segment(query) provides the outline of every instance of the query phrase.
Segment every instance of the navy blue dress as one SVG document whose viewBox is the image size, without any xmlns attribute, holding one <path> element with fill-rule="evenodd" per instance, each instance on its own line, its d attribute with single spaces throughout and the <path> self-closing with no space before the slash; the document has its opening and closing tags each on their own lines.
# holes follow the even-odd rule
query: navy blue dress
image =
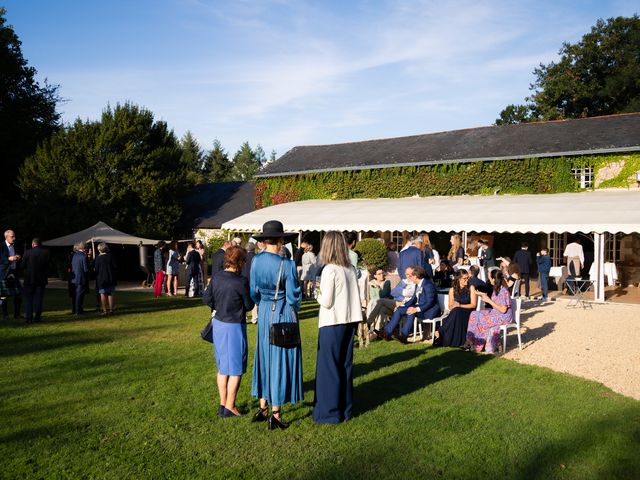
<svg viewBox="0 0 640 480">
<path fill-rule="evenodd" d="M 252 299 L 258 304 L 258 328 L 256 350 L 254 360 L 252 383 L 252 395 L 257 398 L 265 398 L 270 405 L 282 405 L 286 403 L 296 403 L 303 399 L 302 359 L 301 348 L 283 348 L 269 344 L 269 332 L 278 271 L 282 256 L 268 252 L 262 252 L 253 258 L 250 277 L 250 291 Z M 284 259 L 275 313 L 273 317 L 273 323 L 297 321 L 296 314 L 300 307 L 302 294 L 298 281 L 297 270 L 293 260 Z"/>
<path fill-rule="evenodd" d="M 462 347 L 466 342 L 467 329 L 470 316 L 474 309 L 468 308 L 456 307 L 451 311 L 438 330 L 440 335 L 439 338 L 434 341 L 434 345 L 453 347 Z M 470 289 L 465 289 L 460 291 L 459 296 L 453 298 L 460 304 L 469 304 L 471 301 Z"/>
</svg>

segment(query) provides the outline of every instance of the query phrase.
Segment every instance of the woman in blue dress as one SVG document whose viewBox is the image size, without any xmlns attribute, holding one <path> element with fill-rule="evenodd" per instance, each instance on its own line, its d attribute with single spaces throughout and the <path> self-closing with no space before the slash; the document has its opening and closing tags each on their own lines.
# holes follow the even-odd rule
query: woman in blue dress
<svg viewBox="0 0 640 480">
<path fill-rule="evenodd" d="M 252 382 L 252 395 L 260 400 L 260 410 L 253 416 L 253 421 L 267 421 L 269 429 L 285 429 L 289 425 L 282 421 L 281 406 L 285 403 L 296 403 L 303 399 L 302 358 L 300 346 L 291 348 L 284 348 L 269 344 L 270 323 L 296 322 L 301 300 L 301 289 L 299 285 L 296 266 L 294 262 L 280 255 L 281 249 L 286 240 L 298 234 L 284 234 L 282 222 L 270 221 L 264 224 L 262 233 L 252 236 L 265 244 L 265 250 L 254 257 L 251 267 L 250 278 L 250 292 L 252 298 L 258 306 L 258 330 Z M 275 301 L 275 311 L 272 310 L 276 288 L 276 284 L 281 263 L 282 267 L 277 297 Z M 268 405 L 271 405 L 271 415 L 268 415 Z"/>
</svg>

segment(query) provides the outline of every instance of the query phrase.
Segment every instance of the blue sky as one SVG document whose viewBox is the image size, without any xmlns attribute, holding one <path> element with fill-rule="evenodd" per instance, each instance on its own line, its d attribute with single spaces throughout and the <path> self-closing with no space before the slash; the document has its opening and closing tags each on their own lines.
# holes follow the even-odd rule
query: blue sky
<svg viewBox="0 0 640 480">
<path fill-rule="evenodd" d="M 533 77 L 534 66 L 554 60 L 563 41 L 576 42 L 598 19 L 640 12 L 637 1 L 523 0 L 428 1 L 168 0 L 0 0 L 21 40 L 23 53 L 42 78 L 60 86 L 60 93 L 68 101 L 61 106 L 64 120 L 97 119 L 107 104 L 128 101 L 148 108 L 180 136 L 190 129 L 207 150 L 217 137 L 232 155 L 244 140 L 281 155 L 296 145 L 324 144 L 417 134 L 490 125 L 508 103 L 522 103 Z"/>
</svg>

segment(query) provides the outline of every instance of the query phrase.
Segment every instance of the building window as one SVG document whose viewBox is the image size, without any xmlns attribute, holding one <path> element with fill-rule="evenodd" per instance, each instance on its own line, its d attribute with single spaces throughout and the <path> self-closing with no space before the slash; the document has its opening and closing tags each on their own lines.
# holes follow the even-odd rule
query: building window
<svg viewBox="0 0 640 480">
<path fill-rule="evenodd" d="M 591 188 L 593 185 L 593 166 L 585 166 L 581 167 L 572 168 L 572 173 L 575 179 L 579 181 L 581 189 Z"/>
<path fill-rule="evenodd" d="M 605 262 L 611 262 L 615 263 L 620 261 L 620 252 L 621 236 L 613 234 L 607 234 L 605 244 Z"/>
</svg>

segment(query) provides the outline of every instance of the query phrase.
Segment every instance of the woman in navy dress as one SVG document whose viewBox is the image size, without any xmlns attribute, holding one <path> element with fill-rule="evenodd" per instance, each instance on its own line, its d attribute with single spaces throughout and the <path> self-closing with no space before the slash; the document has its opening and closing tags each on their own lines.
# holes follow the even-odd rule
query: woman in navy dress
<svg viewBox="0 0 640 480">
<path fill-rule="evenodd" d="M 235 405 L 235 401 L 242 377 L 247 368 L 247 353 L 246 312 L 251 310 L 254 304 L 249 294 L 249 287 L 247 279 L 240 274 L 246 260 L 246 252 L 240 246 L 232 246 L 225 251 L 224 260 L 224 270 L 217 272 L 214 279 L 210 283 L 203 297 L 203 302 L 210 307 L 215 314 L 212 319 L 213 325 L 213 342 L 216 365 L 218 370 L 217 383 L 220 399 L 218 415 L 222 417 L 234 417 L 241 416 Z"/>
<path fill-rule="evenodd" d="M 435 333 L 434 346 L 458 347 L 462 347 L 466 344 L 468 324 L 470 316 L 477 306 L 477 296 L 475 287 L 469 284 L 470 274 L 464 270 L 460 270 L 457 275 L 454 281 L 453 288 L 450 289 L 448 297 L 448 304 L 449 314 L 440 327 Z"/>
<path fill-rule="evenodd" d="M 102 309 L 102 315 L 113 314 L 113 309 L 114 301 L 113 294 L 117 283 L 115 275 L 115 264 L 112 256 L 106 243 L 103 242 L 98 245 L 99 256 L 95 259 L 96 284 L 96 288 L 98 292 Z"/>
<path fill-rule="evenodd" d="M 297 403 L 303 399 L 302 360 L 301 347 L 284 348 L 269 344 L 270 323 L 295 322 L 301 302 L 301 289 L 299 285 L 295 262 L 280 255 L 281 249 L 286 239 L 294 238 L 298 234 L 284 234 L 282 222 L 270 221 L 264 224 L 262 234 L 252 235 L 255 239 L 264 243 L 265 250 L 253 258 L 250 275 L 250 290 L 252 299 L 258 304 L 258 327 L 256 351 L 254 361 L 252 384 L 252 395 L 260 400 L 260 410 L 253 416 L 253 421 L 267 421 L 269 429 L 285 429 L 289 425 L 281 420 L 281 406 L 285 403 Z M 278 272 L 282 263 L 282 270 L 279 281 L 279 287 L 274 311 L 273 308 Z M 271 405 L 271 416 L 268 415 L 268 405 Z"/>
</svg>

